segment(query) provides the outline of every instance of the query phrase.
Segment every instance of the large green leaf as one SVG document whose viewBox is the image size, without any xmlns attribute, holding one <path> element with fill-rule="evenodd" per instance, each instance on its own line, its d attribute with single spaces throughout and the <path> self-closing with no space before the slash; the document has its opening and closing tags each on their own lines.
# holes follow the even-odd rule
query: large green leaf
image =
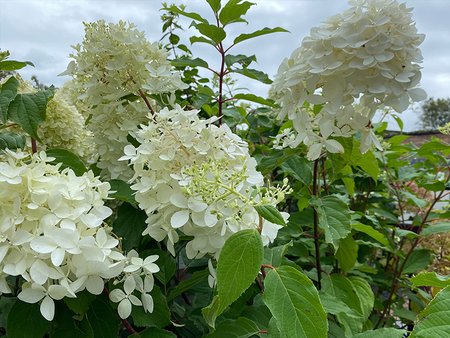
<svg viewBox="0 0 450 338">
<path fill-rule="evenodd" d="M 40 312 L 40 306 L 38 303 L 32 304 L 25 303 L 19 300 L 18 299 L 9 312 L 7 323 L 7 333 L 9 338 L 41 338 L 50 330 L 50 322 L 44 319 Z"/>
<path fill-rule="evenodd" d="M 123 181 L 118 179 L 116 179 L 109 181 L 109 182 L 111 186 L 111 190 L 114 193 L 110 193 L 109 196 L 121 201 L 123 201 L 135 206 L 137 204 L 134 196 L 135 192 L 131 188 L 129 184 Z"/>
<path fill-rule="evenodd" d="M 261 71 L 253 69 L 248 68 L 245 68 L 241 69 L 233 69 L 231 72 L 240 74 L 250 78 L 261 82 L 267 84 L 271 84 L 272 80 L 269 78 L 267 74 Z"/>
<path fill-rule="evenodd" d="M 441 222 L 443 223 L 438 223 L 427 225 L 429 226 L 422 230 L 421 235 L 426 236 L 427 236 L 440 233 L 449 233 L 450 231 L 450 222 Z"/>
<path fill-rule="evenodd" d="M 426 269 L 429 265 L 431 261 L 432 257 L 430 251 L 425 249 L 415 249 L 409 257 L 404 266 L 402 273 L 405 274 L 416 273 L 414 272 L 420 271 Z"/>
<path fill-rule="evenodd" d="M 397 329 L 393 328 L 383 328 L 381 329 L 373 330 L 369 330 L 352 336 L 352 338 L 401 338 L 405 336 L 406 331 L 404 330 Z"/>
<path fill-rule="evenodd" d="M 200 23 L 194 25 L 201 34 L 207 37 L 213 41 L 217 44 L 224 40 L 226 36 L 226 33 L 223 28 L 213 25 L 206 23 Z"/>
<path fill-rule="evenodd" d="M 46 152 L 47 156 L 55 158 L 53 162 L 54 164 L 61 163 L 61 168 L 68 168 L 72 169 L 77 176 L 83 175 L 87 170 L 87 169 L 83 161 L 75 154 L 68 150 L 64 149 L 59 149 L 56 148 L 52 149 L 48 149 Z"/>
<path fill-rule="evenodd" d="M 142 237 L 142 233 L 146 227 L 146 223 L 145 223 L 147 216 L 145 211 L 136 208 L 130 204 L 124 203 L 120 205 L 117 211 L 117 217 L 113 224 L 113 229 L 115 234 L 122 237 L 122 244 L 125 250 L 128 251 L 139 246 L 140 241 Z"/>
<path fill-rule="evenodd" d="M 249 319 L 242 317 L 240 317 L 235 320 L 226 320 L 220 323 L 217 327 L 215 331 L 207 336 L 207 338 L 248 338 L 258 334 L 260 330 L 254 322 Z"/>
<path fill-rule="evenodd" d="M 313 176 L 312 171 L 312 166 L 310 161 L 303 157 L 296 155 L 291 157 L 282 164 L 282 168 L 283 172 L 291 176 L 297 180 L 308 186 L 312 183 Z"/>
<path fill-rule="evenodd" d="M 155 287 L 151 292 L 152 297 L 154 302 L 154 311 L 151 313 L 146 313 L 142 306 L 133 306 L 131 316 L 135 325 L 141 327 L 156 327 L 163 328 L 170 324 L 170 312 L 167 304 L 166 299 L 159 288 Z"/>
<path fill-rule="evenodd" d="M 28 65 L 30 65 L 34 67 L 34 65 L 32 62 L 28 61 L 20 61 L 10 60 L 6 60 L 4 61 L 0 61 L 0 71 L 13 71 L 21 69 L 27 66 Z"/>
<path fill-rule="evenodd" d="M 173 66 L 178 67 L 188 66 L 191 67 L 199 67 L 208 68 L 209 66 L 207 62 L 202 59 L 198 58 L 196 58 L 192 59 L 186 56 L 184 56 L 177 59 L 172 60 L 171 63 Z"/>
<path fill-rule="evenodd" d="M 234 44 L 256 37 L 263 35 L 270 34 L 278 32 L 289 32 L 285 29 L 280 27 L 271 28 L 265 27 L 264 28 L 247 34 L 241 34 L 234 39 Z"/>
<path fill-rule="evenodd" d="M 265 205 L 255 206 L 255 209 L 261 217 L 272 223 L 273 223 L 285 226 L 286 224 L 280 212 L 272 205 L 266 204 L 268 205 Z"/>
<path fill-rule="evenodd" d="M 235 99 L 244 100 L 257 103 L 271 107 L 274 107 L 274 103 L 272 100 L 263 98 L 264 97 L 257 96 L 253 94 L 235 94 L 234 97 Z"/>
<path fill-rule="evenodd" d="M 210 270 L 206 269 L 205 270 L 199 271 L 194 272 L 190 278 L 182 281 L 173 289 L 170 292 L 167 297 L 167 302 L 171 301 L 185 292 L 186 292 L 197 285 L 205 281 L 209 275 L 209 271 Z"/>
<path fill-rule="evenodd" d="M 267 247 L 264 248 L 264 255 L 263 264 L 271 265 L 272 266 L 277 267 L 281 265 L 282 263 L 283 258 L 289 249 L 289 248 L 293 246 L 293 244 L 292 239 L 290 242 L 283 245 L 269 248 Z"/>
<path fill-rule="evenodd" d="M 240 231 L 230 236 L 225 243 L 220 254 L 217 266 L 217 295 L 214 299 L 211 305 L 203 310 L 203 314 L 207 322 L 210 326 L 214 327 L 215 319 L 231 304 L 253 283 L 259 272 L 263 257 L 263 246 L 260 235 L 257 230 L 248 229 Z"/>
<path fill-rule="evenodd" d="M 208 21 L 197 13 L 191 12 L 186 12 L 175 5 L 171 5 L 168 9 L 170 11 L 183 16 L 193 19 L 193 20 L 205 23 L 209 22 Z"/>
<path fill-rule="evenodd" d="M 219 19 L 223 26 L 227 25 L 234 22 L 247 22 L 241 18 L 248 10 L 254 3 L 246 1 L 238 0 L 229 0 L 226 4 L 222 9 L 219 15 Z"/>
<path fill-rule="evenodd" d="M 419 274 L 410 278 L 412 285 L 417 287 L 422 286 L 429 286 L 443 288 L 450 286 L 450 275 L 444 276 L 439 275 L 434 272 L 420 272 Z"/>
<path fill-rule="evenodd" d="M 117 337 L 118 333 L 119 322 L 118 317 L 116 313 L 112 308 L 109 303 L 109 299 L 103 294 L 98 296 L 97 296 L 95 300 L 91 305 L 86 315 L 88 319 L 91 324 L 94 334 L 94 338 L 106 338 Z"/>
<path fill-rule="evenodd" d="M 97 297 L 86 290 L 83 291 L 79 292 L 76 294 L 77 298 L 72 298 L 66 297 L 64 298 L 64 302 L 70 310 L 79 315 L 83 315 L 88 311 L 91 304 L 95 299 Z"/>
<path fill-rule="evenodd" d="M 389 249 L 392 250 L 392 246 L 391 244 L 384 234 L 383 234 L 372 227 L 368 225 L 366 225 L 358 222 L 352 224 L 352 229 L 363 233 L 369 236 L 377 241 L 382 244 Z"/>
<path fill-rule="evenodd" d="M 19 85 L 19 81 L 14 77 L 11 77 L 1 86 L 0 91 L 0 122 L 6 122 L 7 118 L 7 114 L 9 105 L 13 101 L 17 94 L 17 90 Z"/>
<path fill-rule="evenodd" d="M 340 239 L 344 238 L 350 233 L 351 229 L 350 221 L 351 217 L 347 204 L 335 196 L 326 196 L 322 198 L 315 198 L 311 200 L 311 205 L 313 205 L 317 211 L 319 219 L 319 227 L 325 231 L 325 241 L 332 244 L 336 251 L 339 247 L 339 243 Z"/>
<path fill-rule="evenodd" d="M 220 10 L 221 6 L 221 0 L 206 0 L 210 6 L 212 10 L 216 13 Z"/>
<path fill-rule="evenodd" d="M 364 324 L 368 318 L 373 308 L 374 302 L 374 296 L 370 286 L 365 280 L 359 277 L 350 277 L 350 278 L 340 275 L 332 275 L 322 279 L 322 288 L 321 293 L 330 294 L 351 309 L 351 312 L 339 312 L 335 314 L 338 320 L 343 326 L 347 335 L 350 335 L 361 332 Z"/>
<path fill-rule="evenodd" d="M 241 54 L 236 55 L 228 54 L 225 57 L 225 62 L 227 67 L 230 67 L 236 63 L 240 64 L 243 68 L 247 68 L 252 62 L 257 61 L 256 56 L 254 55 L 249 56 Z"/>
<path fill-rule="evenodd" d="M 0 133 L 0 150 L 8 149 L 12 150 L 19 149 L 19 148 L 23 149 L 26 143 L 26 140 L 24 135 L 19 134 L 11 132 L 2 132 L 4 133 Z"/>
<path fill-rule="evenodd" d="M 53 322 L 52 329 L 50 336 L 52 338 L 78 338 L 82 337 L 87 338 L 95 338 L 92 326 L 97 323 L 90 323 L 86 316 L 76 316 L 65 304 L 61 302 L 56 303 L 55 317 Z"/>
<path fill-rule="evenodd" d="M 419 320 L 414 327 L 414 329 L 410 337 L 413 338 L 426 338 L 449 337 L 450 333 L 450 286 L 449 286 L 439 292 L 436 296 L 418 316 Z"/>
<path fill-rule="evenodd" d="M 131 338 L 176 338 L 175 334 L 169 331 L 154 327 L 150 327 L 140 332 L 131 335 L 127 337 Z"/>
<path fill-rule="evenodd" d="M 357 260 L 358 248 L 358 244 L 354 240 L 351 235 L 349 235 L 340 241 L 339 248 L 336 253 L 336 258 L 342 271 L 346 272 L 352 269 L 355 264 Z"/>
<path fill-rule="evenodd" d="M 39 140 L 37 133 L 37 129 L 38 125 L 45 121 L 46 113 L 46 108 L 48 100 L 53 96 L 53 90 L 48 90 L 46 91 L 42 91 L 32 94 L 17 94 L 14 99 L 10 104 L 8 110 L 8 119 L 20 125 L 24 131 L 28 133 L 33 138 Z"/>
<path fill-rule="evenodd" d="M 282 336 L 289 337 L 314 337 L 316 338 L 327 337 L 328 326 L 327 317 L 319 298 L 318 292 L 309 278 L 295 268 L 288 266 L 282 266 L 268 272 L 264 282 L 265 289 L 263 298 L 265 303 L 270 310 L 277 323 L 279 329 Z"/>
</svg>

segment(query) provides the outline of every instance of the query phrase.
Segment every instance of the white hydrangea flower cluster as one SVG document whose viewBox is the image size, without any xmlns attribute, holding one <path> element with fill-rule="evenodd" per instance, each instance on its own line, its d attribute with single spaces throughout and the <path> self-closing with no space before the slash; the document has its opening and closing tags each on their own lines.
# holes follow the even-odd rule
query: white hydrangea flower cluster
<svg viewBox="0 0 450 338">
<path fill-rule="evenodd" d="M 410 101 L 420 101 L 426 97 L 425 91 L 417 87 L 421 77 L 419 62 L 423 62 L 419 47 L 425 36 L 417 33 L 410 9 L 394 0 L 351 0 L 349 9 L 328 19 L 319 27 L 312 28 L 309 36 L 303 40 L 301 46 L 282 62 L 271 89 L 271 94 L 280 105 L 279 118 L 283 119 L 287 116 L 292 123 L 297 136 L 293 146 L 303 143 L 309 147 L 308 157 L 312 160 L 317 159 L 324 147 L 331 152 L 343 152 L 343 147 L 332 137 L 348 137 L 358 132 L 363 133 L 362 152 L 367 151 L 375 138 L 372 131 L 371 121 L 377 109 L 388 107 L 400 112 L 404 111 L 409 105 Z M 320 111 L 311 110 L 311 104 L 324 105 Z"/>
<path fill-rule="evenodd" d="M 119 240 L 112 235 L 111 228 L 104 224 L 104 220 L 111 215 L 112 210 L 103 203 L 108 196 L 110 185 L 102 182 L 90 171 L 81 176 L 76 176 L 70 168 L 59 171 L 61 165 L 53 165 L 49 163 L 53 158 L 46 157 L 45 152 L 32 155 L 7 150 L 0 158 L 0 293 L 12 293 L 7 280 L 8 276 L 20 276 L 25 280 L 18 298 L 24 302 L 33 303 L 41 302 L 40 311 L 47 320 L 53 320 L 55 309 L 54 300 L 59 300 L 65 297 L 76 297 L 76 293 L 85 289 L 91 293 L 97 295 L 103 292 L 105 280 L 116 278 L 118 282 L 125 280 L 126 285 L 125 292 L 130 295 L 135 289 L 142 294 L 142 302 L 134 302 L 135 305 L 143 304 L 145 310 L 152 310 L 152 300 L 149 294 L 153 286 L 152 274 L 160 269 L 153 263 L 158 256 L 147 257 L 143 262 L 132 252 L 126 258 L 119 248 Z M 121 316 L 129 314 L 125 304 L 118 309 Z M 127 280 L 134 279 L 134 284 Z M 113 290 L 114 294 L 121 292 Z"/>
<path fill-rule="evenodd" d="M 65 99 L 66 95 L 63 93 L 64 87 L 56 91 L 54 97 L 47 103 L 46 117 L 45 121 L 38 127 L 38 135 L 46 148 L 64 148 L 76 154 L 87 162 L 92 163 L 95 159 L 96 152 L 93 133 L 86 128 L 85 119 L 78 111 L 76 107 Z"/>
<path fill-rule="evenodd" d="M 179 232 L 194 238 L 187 243 L 186 251 L 188 258 L 196 258 L 208 254 L 217 257 L 227 238 L 232 234 L 244 229 L 259 229 L 265 245 L 274 240 L 281 226 L 262 219 L 255 210 L 256 205 L 269 204 L 274 206 L 284 198 L 284 194 L 290 192 L 286 182 L 281 188 L 270 188 L 263 194 L 263 177 L 256 169 L 256 161 L 250 157 L 247 144 L 230 130 L 225 124 L 219 127 L 212 124 L 213 119 L 203 120 L 198 117 L 198 111 L 186 111 L 177 105 L 174 110 L 162 109 L 151 121 L 133 134 L 140 146 L 129 145 L 124 149 L 125 155 L 121 159 L 130 161 L 135 172 L 132 189 L 136 191 L 136 200 L 148 216 L 147 221 L 148 226 L 144 232 L 158 241 L 163 241 L 167 236 L 167 248 L 174 255 L 174 244 L 179 240 Z M 288 213 L 282 213 L 287 220 Z"/>
<path fill-rule="evenodd" d="M 182 81 L 179 73 L 174 72 L 168 59 L 168 52 L 159 47 L 158 43 L 150 43 L 145 37 L 144 33 L 137 30 L 134 24 L 128 24 L 122 21 L 117 24 L 107 23 L 102 20 L 91 23 L 85 23 L 85 36 L 82 43 L 74 46 L 76 53 L 70 55 L 74 60 L 70 62 L 67 69 L 63 74 L 71 75 L 73 79 L 74 92 L 79 93 L 78 97 L 88 108 L 89 120 L 88 127 L 94 134 L 100 157 L 98 167 L 102 169 L 102 174 L 111 178 L 129 179 L 133 174 L 124 162 L 119 166 L 117 161 L 123 152 L 123 147 L 128 143 L 127 138 L 129 132 L 145 121 L 148 109 L 141 100 L 131 104 L 124 98 L 130 95 L 153 94 L 172 92 L 187 87 Z"/>
</svg>

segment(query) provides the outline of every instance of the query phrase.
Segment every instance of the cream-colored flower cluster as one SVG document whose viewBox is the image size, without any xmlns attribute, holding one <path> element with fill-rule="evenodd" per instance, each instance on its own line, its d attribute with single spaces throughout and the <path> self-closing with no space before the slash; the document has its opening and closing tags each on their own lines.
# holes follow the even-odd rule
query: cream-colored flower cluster
<svg viewBox="0 0 450 338">
<path fill-rule="evenodd" d="M 54 158 L 47 158 L 45 152 L 32 155 L 7 150 L 0 157 L 0 293 L 11 293 L 11 288 L 7 281 L 7 276 L 21 276 L 25 281 L 18 296 L 20 300 L 30 303 L 41 302 L 40 309 L 43 316 L 48 320 L 53 320 L 55 308 L 54 301 L 67 297 L 76 297 L 76 293 L 85 289 L 91 293 L 97 295 L 103 292 L 105 280 L 114 278 L 118 282 L 124 281 L 125 292 L 129 299 L 134 289 L 141 293 L 142 301 L 133 299 L 133 305 L 143 305 L 145 310 L 152 310 L 153 302 L 149 293 L 153 286 L 153 274 L 160 269 L 153 263 L 158 256 L 150 256 L 143 261 L 132 252 L 125 257 L 119 248 L 119 240 L 114 237 L 109 227 L 104 224 L 104 220 L 111 215 L 112 210 L 103 204 L 110 190 L 109 183 L 103 183 L 90 172 L 78 177 L 70 168 L 59 171 L 60 166 L 49 164 Z M 122 318 L 130 314 L 129 305 L 125 301 L 118 309 Z M 117 300 L 121 289 L 111 291 L 112 300 Z"/>
<path fill-rule="evenodd" d="M 131 95 L 167 93 L 187 87 L 182 81 L 179 73 L 174 72 L 167 58 L 169 52 L 159 47 L 158 43 L 151 43 L 145 38 L 144 33 L 137 30 L 134 24 L 128 24 L 122 21 L 117 24 L 107 23 L 102 20 L 91 23 L 85 23 L 85 36 L 82 44 L 74 45 L 75 53 L 70 55 L 74 60 L 70 62 L 67 69 L 63 74 L 70 74 L 73 78 L 72 84 L 74 92 L 78 93 L 78 97 L 88 109 L 88 128 L 93 132 L 99 155 L 98 167 L 102 169 L 103 175 L 113 178 L 129 179 L 132 173 L 125 163 L 118 164 L 117 160 L 123 152 L 123 148 L 127 143 L 128 133 L 145 120 L 148 110 L 141 98 L 132 104 L 125 98 Z"/>
<path fill-rule="evenodd" d="M 261 218 L 255 209 L 256 205 L 275 205 L 281 201 L 289 190 L 286 184 L 279 188 L 269 188 L 266 192 L 262 191 L 263 177 L 256 169 L 256 161 L 250 157 L 247 144 L 230 130 L 225 124 L 219 127 L 212 124 L 213 120 L 203 120 L 198 117 L 198 111 L 187 111 L 178 106 L 174 110 L 162 109 L 134 134 L 139 146 L 128 145 L 121 160 L 129 160 L 135 172 L 132 189 L 136 191 L 136 199 L 141 209 L 145 210 L 148 216 L 147 228 L 144 232 L 158 241 L 163 241 L 167 236 L 167 248 L 174 255 L 174 244 L 179 240 L 179 233 L 193 237 L 185 247 L 188 258 L 200 257 L 208 253 L 217 257 L 226 239 L 232 234 L 244 229 L 260 229 L 264 245 L 275 240 L 279 226 Z M 287 214 L 282 215 L 287 218 Z"/>
<path fill-rule="evenodd" d="M 363 133 L 365 140 L 362 144 L 361 151 L 366 151 L 374 138 L 371 126 L 371 121 L 377 109 L 387 107 L 402 113 L 409 105 L 410 101 L 420 101 L 426 97 L 425 91 L 417 87 L 421 77 L 419 62 L 423 61 L 419 46 L 425 38 L 423 34 L 418 34 L 411 15 L 411 9 L 393 0 L 350 0 L 351 8 L 326 20 L 321 26 L 312 28 L 309 36 L 304 39 L 300 47 L 293 52 L 291 56 L 283 61 L 271 89 L 272 95 L 280 105 L 279 118 L 283 119 L 287 116 L 292 123 L 297 136 L 293 146 L 303 143 L 309 147 L 310 151 L 308 157 L 313 160 L 318 158 L 323 147 L 332 152 L 342 152 L 343 148 L 337 141 L 331 142 L 334 137 L 348 137 L 358 132 Z M 310 105 L 323 105 L 319 112 L 312 109 Z"/>
<path fill-rule="evenodd" d="M 56 91 L 54 97 L 47 103 L 46 117 L 45 121 L 38 126 L 38 134 L 43 144 L 47 148 L 64 148 L 76 154 L 89 163 L 94 161 L 96 151 L 94 141 L 94 136 L 92 132 L 88 130 L 85 124 L 85 119 L 73 104 L 65 99 L 65 94 L 63 93 L 64 87 Z"/>
</svg>

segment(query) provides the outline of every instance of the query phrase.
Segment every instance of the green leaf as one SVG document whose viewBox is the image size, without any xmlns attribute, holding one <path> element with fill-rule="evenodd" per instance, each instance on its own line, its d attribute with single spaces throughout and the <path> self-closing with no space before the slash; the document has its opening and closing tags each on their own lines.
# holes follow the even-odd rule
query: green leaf
<svg viewBox="0 0 450 338">
<path fill-rule="evenodd" d="M 339 248 L 336 253 L 336 258 L 342 271 L 346 272 L 352 269 L 355 264 L 357 260 L 358 250 L 358 245 L 353 239 L 351 235 L 349 235 L 341 240 L 339 244 Z"/>
<path fill-rule="evenodd" d="M 95 300 L 96 296 L 90 293 L 86 290 L 79 292 L 76 294 L 77 298 L 72 298 L 66 297 L 63 299 L 65 304 L 67 305 L 70 310 L 79 315 L 81 315 L 85 314 L 88 310 L 92 302 Z"/>
<path fill-rule="evenodd" d="M 215 331 L 207 336 L 207 338 L 248 338 L 258 334 L 260 330 L 254 322 L 249 319 L 242 317 L 240 317 L 235 320 L 226 320 L 220 323 L 217 327 Z"/>
<path fill-rule="evenodd" d="M 196 36 L 191 36 L 189 39 L 191 44 L 198 43 L 205 43 L 209 44 L 213 46 L 217 45 L 216 44 L 213 40 L 205 38 L 206 37 Z"/>
<path fill-rule="evenodd" d="M 401 338 L 405 336 L 406 331 L 404 330 L 397 329 L 393 328 L 380 328 L 382 329 L 373 330 L 369 330 L 352 336 L 352 338 Z"/>
<path fill-rule="evenodd" d="M 434 234 L 443 233 L 449 233 L 450 231 L 450 222 L 443 222 L 441 223 L 437 223 L 429 224 L 426 228 L 421 231 L 421 235 L 425 236 L 429 236 Z"/>
<path fill-rule="evenodd" d="M 114 193 L 110 193 L 109 196 L 114 198 L 118 200 L 126 202 L 132 205 L 136 205 L 137 204 L 134 196 L 135 192 L 131 189 L 130 185 L 122 180 L 115 179 L 108 182 L 111 186 L 111 191 L 114 191 Z"/>
<path fill-rule="evenodd" d="M 17 90 L 19 85 L 19 81 L 14 77 L 11 77 L 1 86 L 0 91 L 0 122 L 6 122 L 7 118 L 7 114 L 9 105 L 10 105 L 11 101 L 13 101 L 17 94 Z"/>
<path fill-rule="evenodd" d="M 142 237 L 142 233 L 147 226 L 145 222 L 147 218 L 147 214 L 142 210 L 138 209 L 127 203 L 123 203 L 125 204 L 120 205 L 117 211 L 117 217 L 113 223 L 113 227 L 114 233 L 122 238 L 122 242 L 123 248 L 127 251 L 138 247 Z"/>
<path fill-rule="evenodd" d="M 224 40 L 226 37 L 226 33 L 223 28 L 213 25 L 206 23 L 200 23 L 194 25 L 197 30 L 203 35 L 209 38 L 217 44 Z"/>
<path fill-rule="evenodd" d="M 273 107 L 275 106 L 274 101 L 269 99 L 265 99 L 262 97 L 252 94 L 235 94 L 233 97 L 236 99 L 240 100 L 244 100 L 252 102 L 257 103 L 271 107 Z"/>
<path fill-rule="evenodd" d="M 221 6 L 221 0 L 206 0 L 210 6 L 212 10 L 216 13 L 220 10 Z"/>
<path fill-rule="evenodd" d="M 191 289 L 197 285 L 205 281 L 207 278 L 209 274 L 209 269 L 204 269 L 206 270 L 198 271 L 194 272 L 190 278 L 182 281 L 173 289 L 172 289 L 167 297 L 167 302 L 171 302 L 173 300 L 177 297 Z"/>
<path fill-rule="evenodd" d="M 432 259 L 430 251 L 425 249 L 420 249 L 413 251 L 406 262 L 406 263 L 402 272 L 402 274 L 407 274 L 414 273 L 418 271 L 426 269 L 429 265 Z"/>
<path fill-rule="evenodd" d="M 53 96 L 53 90 L 48 90 L 46 91 L 42 91 L 32 94 L 17 94 L 12 102 L 10 103 L 8 111 L 8 119 L 20 125 L 24 131 L 28 133 L 33 139 L 39 140 L 37 133 L 37 129 L 38 125 L 45 121 L 46 113 L 46 108 L 48 100 Z"/>
<path fill-rule="evenodd" d="M 82 316 L 78 319 L 63 302 L 56 302 L 55 317 L 53 321 L 52 330 L 50 337 L 53 338 L 77 338 L 81 337 L 90 338 L 94 338 L 93 330 L 91 324 L 86 317 Z"/>
<path fill-rule="evenodd" d="M 283 266 L 269 271 L 264 281 L 264 285 L 265 289 L 263 298 L 265 303 L 270 310 L 277 323 L 281 336 L 290 337 L 314 337 L 316 338 L 327 337 L 328 325 L 326 314 L 321 304 L 318 293 L 310 279 L 305 275 L 293 267 L 287 266 Z"/>
<path fill-rule="evenodd" d="M 23 61 L 25 62 L 20 61 L 10 60 L 6 60 L 4 61 L 0 61 L 0 71 L 13 71 L 21 69 L 27 66 L 28 65 L 30 65 L 34 67 L 34 65 L 32 62 L 28 61 Z"/>
<path fill-rule="evenodd" d="M 157 254 L 159 257 L 157 263 L 160 269 L 160 271 L 155 274 L 155 276 L 161 283 L 165 285 L 168 284 L 171 279 L 175 274 L 177 268 L 175 258 L 170 254 L 166 251 L 159 251 L 159 250 L 155 253 L 152 252 L 152 254 Z"/>
<path fill-rule="evenodd" d="M 316 208 L 319 217 L 319 227 L 325 231 L 325 241 L 332 244 L 336 251 L 339 247 L 339 243 L 340 239 L 344 238 L 350 233 L 351 229 L 350 220 L 351 216 L 347 204 L 335 196 L 326 196 L 320 199 L 316 198 L 311 200 L 311 204 Z"/>
<path fill-rule="evenodd" d="M 46 151 L 47 156 L 55 158 L 55 160 L 51 162 L 55 164 L 62 163 L 61 168 L 68 168 L 72 169 L 77 176 L 81 176 L 88 171 L 83 161 L 75 154 L 68 150 L 64 149 L 53 148 Z"/>
<path fill-rule="evenodd" d="M 219 15 L 219 19 L 221 23 L 225 26 L 231 23 L 238 22 L 247 22 L 241 18 L 248 10 L 254 3 L 246 1 L 242 2 L 242 0 L 229 0 L 226 4 L 222 9 Z"/>
<path fill-rule="evenodd" d="M 232 65 L 236 63 L 240 64 L 243 68 L 247 68 L 252 62 L 256 62 L 256 56 L 254 55 L 249 56 L 240 54 L 238 55 L 227 54 L 225 57 L 225 62 L 228 68 L 232 66 Z"/>
<path fill-rule="evenodd" d="M 182 10 L 175 5 L 173 5 L 166 9 L 177 14 L 193 19 L 193 20 L 205 23 L 209 22 L 197 13 L 190 12 L 186 12 L 183 10 Z"/>
<path fill-rule="evenodd" d="M 175 59 L 171 61 L 172 66 L 179 67 L 187 66 L 192 67 L 199 67 L 208 68 L 209 66 L 207 62 L 200 58 L 198 58 L 192 59 L 186 56 L 182 56 L 181 58 Z"/>
<path fill-rule="evenodd" d="M 280 212 L 272 205 L 258 205 L 260 206 L 255 206 L 255 208 L 259 215 L 268 221 L 272 223 L 273 223 L 285 226 L 286 224 Z"/>
<path fill-rule="evenodd" d="M 25 303 L 19 300 L 18 299 L 12 307 L 8 316 L 7 325 L 7 333 L 9 338 L 42 338 L 50 330 L 50 322 L 44 319 L 40 312 L 40 306 L 38 303 L 32 304 Z"/>
<path fill-rule="evenodd" d="M 369 151 L 364 154 L 360 154 L 359 150 L 356 146 L 355 148 L 354 146 L 352 156 L 354 160 L 352 161 L 355 165 L 359 167 L 368 174 L 375 180 L 376 182 L 379 174 L 379 169 L 378 162 L 375 156 L 372 151 Z M 354 152 L 358 152 L 359 153 L 355 156 L 354 157 Z"/>
<path fill-rule="evenodd" d="M 131 316 L 135 325 L 141 327 L 154 327 L 163 328 L 170 324 L 170 312 L 167 304 L 166 299 L 159 288 L 155 286 L 151 293 L 154 303 L 154 311 L 151 313 L 146 313 L 142 306 L 133 306 Z"/>
<path fill-rule="evenodd" d="M 248 68 L 245 68 L 241 69 L 235 69 L 231 70 L 231 72 L 240 74 L 250 78 L 261 82 L 267 84 L 271 84 L 272 80 L 270 79 L 266 73 L 253 69 Z"/>
<path fill-rule="evenodd" d="M 366 225 L 358 222 L 352 224 L 352 229 L 363 233 L 369 236 L 385 246 L 386 247 L 392 250 L 392 246 L 387 237 L 372 227 L 368 225 Z"/>
<path fill-rule="evenodd" d="M 261 237 L 257 230 L 250 229 L 240 231 L 234 234 L 227 239 L 221 251 L 217 266 L 217 290 L 222 306 L 227 306 L 235 301 L 253 282 L 258 275 L 263 258 L 263 246 Z"/>
<path fill-rule="evenodd" d="M 136 333 L 133 334 L 127 337 L 131 338 L 176 338 L 175 334 L 169 331 L 154 327 L 150 327 L 152 328 L 148 328 L 143 331 Z"/>
<path fill-rule="evenodd" d="M 92 303 L 86 315 L 90 323 L 91 323 L 95 338 L 106 338 L 117 337 L 118 335 L 119 320 L 117 315 L 110 305 L 107 297 L 103 294 L 96 297 L 96 299 Z"/>
<path fill-rule="evenodd" d="M 293 241 L 291 240 L 290 242 L 283 245 L 270 248 L 266 247 L 264 249 L 264 255 L 263 264 L 272 265 L 270 266 L 276 267 L 280 266 L 282 263 L 283 258 L 287 252 L 288 252 L 289 248 L 293 246 Z"/>
<path fill-rule="evenodd" d="M 303 157 L 296 155 L 291 157 L 283 163 L 281 167 L 283 172 L 291 176 L 297 180 L 308 186 L 312 183 L 313 176 L 312 171 L 312 166 L 310 161 Z"/>
<path fill-rule="evenodd" d="M 4 133 L 0 133 L 0 150 L 3 150 L 7 148 L 11 150 L 20 149 L 18 148 L 22 149 L 25 147 L 26 141 L 25 137 L 26 136 L 11 132 L 2 132 Z"/>
<path fill-rule="evenodd" d="M 347 335 L 350 335 L 361 332 L 364 324 L 368 318 L 372 310 L 374 303 L 374 296 L 370 286 L 365 280 L 359 277 L 352 277 L 348 278 L 341 275 L 332 275 L 322 279 L 322 286 L 321 293 L 332 295 L 341 302 L 351 309 L 351 312 L 336 313 L 336 317 L 341 324 L 342 324 Z"/>
<path fill-rule="evenodd" d="M 217 266 L 217 295 L 209 307 L 203 309 L 203 314 L 207 323 L 214 328 L 215 319 L 246 290 L 253 283 L 259 272 L 263 257 L 263 246 L 261 237 L 257 230 L 250 229 L 240 231 L 234 234 L 227 239 L 221 251 Z"/>
<path fill-rule="evenodd" d="M 411 334 L 410 338 L 425 338 L 448 337 L 450 330 L 450 287 L 446 287 L 445 289 L 441 290 L 422 312 L 418 316 L 419 320 L 416 324 Z"/>
<path fill-rule="evenodd" d="M 434 272 L 420 272 L 419 274 L 410 278 L 410 282 L 411 281 L 413 286 L 417 287 L 422 286 L 429 286 L 443 288 L 450 286 L 450 275 L 444 276 L 439 275 Z"/>
<path fill-rule="evenodd" d="M 280 27 L 271 28 L 265 27 L 264 28 L 253 32 L 248 34 L 241 34 L 234 39 L 234 44 L 256 37 L 263 35 L 270 34 L 278 32 L 289 32 L 289 31 Z"/>
</svg>

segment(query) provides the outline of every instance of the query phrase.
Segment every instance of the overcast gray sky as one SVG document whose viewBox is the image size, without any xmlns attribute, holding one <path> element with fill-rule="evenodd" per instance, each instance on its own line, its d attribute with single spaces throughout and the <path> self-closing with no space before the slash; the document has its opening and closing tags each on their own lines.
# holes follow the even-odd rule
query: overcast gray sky
<svg viewBox="0 0 450 338">
<path fill-rule="evenodd" d="M 0 49 L 11 51 L 12 59 L 32 61 L 37 68 L 29 67 L 20 72 L 27 78 L 34 74 L 45 84 L 60 85 L 69 78 L 56 76 L 64 71 L 69 61 L 70 45 L 81 42 L 83 35 L 82 21 L 92 21 L 103 19 L 109 22 L 116 22 L 121 19 L 135 23 L 140 30 L 144 30 L 149 41 L 157 41 L 161 38 L 160 1 L 155 0 L 0 0 Z M 242 53 L 257 55 L 259 67 L 273 77 L 281 61 L 300 45 L 301 40 L 309 33 L 310 28 L 317 25 L 331 15 L 340 12 L 349 7 L 346 0 L 253 0 L 257 5 L 251 8 L 248 14 L 249 25 L 241 24 L 232 25 L 231 40 L 235 33 L 248 32 L 265 27 L 281 26 L 291 33 L 278 33 L 271 36 L 260 37 L 247 43 L 243 43 L 241 49 L 234 50 L 233 54 Z M 422 86 L 430 97 L 450 97 L 450 0 L 406 0 L 407 5 L 414 8 L 413 15 L 420 33 L 427 34 L 422 47 L 424 58 L 422 74 Z M 210 9 L 204 0 L 168 0 L 166 2 L 185 3 L 188 11 L 200 12 L 205 16 L 210 15 Z M 192 48 L 194 53 L 206 59 L 214 66 L 214 50 L 196 43 Z M 418 129 L 416 113 L 406 111 L 403 115 L 406 130 Z M 243 85 L 259 95 L 265 95 L 268 89 L 266 85 L 244 81 Z"/>
</svg>

